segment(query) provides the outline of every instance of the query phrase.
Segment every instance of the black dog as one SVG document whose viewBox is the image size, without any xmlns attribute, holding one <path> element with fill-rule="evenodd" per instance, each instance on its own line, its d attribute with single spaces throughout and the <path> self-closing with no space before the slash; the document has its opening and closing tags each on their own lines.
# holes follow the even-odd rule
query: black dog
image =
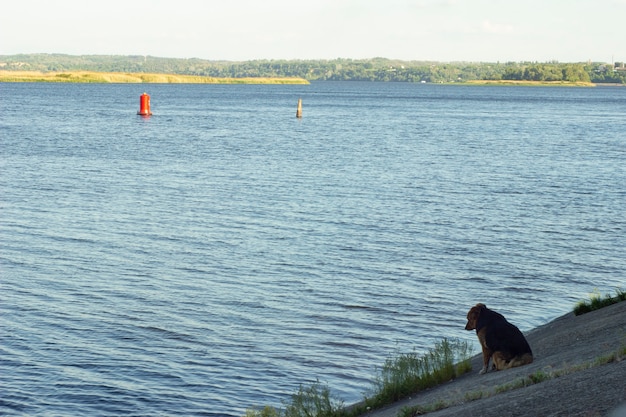
<svg viewBox="0 0 626 417">
<path fill-rule="evenodd" d="M 480 303 L 470 309 L 467 315 L 467 323 L 465 327 L 466 331 L 475 329 L 482 348 L 483 360 L 483 367 L 480 372 L 481 375 L 488 371 L 489 361 L 493 356 L 493 367 L 497 370 L 507 369 L 532 363 L 533 359 L 531 348 L 522 333 L 517 327 L 510 323 L 500 314 L 487 308 L 485 304 Z"/>
</svg>

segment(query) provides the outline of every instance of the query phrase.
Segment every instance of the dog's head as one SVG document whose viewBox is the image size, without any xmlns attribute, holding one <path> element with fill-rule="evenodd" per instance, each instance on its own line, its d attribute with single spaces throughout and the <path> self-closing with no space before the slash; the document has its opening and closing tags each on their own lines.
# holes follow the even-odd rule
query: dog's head
<svg viewBox="0 0 626 417">
<path fill-rule="evenodd" d="M 467 314 L 467 323 L 465 327 L 466 330 L 472 330 L 476 329 L 479 316 L 483 309 L 486 309 L 486 304 L 478 303 L 477 305 L 471 308 Z"/>
</svg>

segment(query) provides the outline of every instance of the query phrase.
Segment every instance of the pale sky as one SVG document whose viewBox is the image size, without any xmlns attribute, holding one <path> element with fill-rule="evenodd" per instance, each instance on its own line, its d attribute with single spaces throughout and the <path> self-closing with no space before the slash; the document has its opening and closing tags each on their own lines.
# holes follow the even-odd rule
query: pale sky
<svg viewBox="0 0 626 417">
<path fill-rule="evenodd" d="M 609 62 L 626 60 L 626 0 L 221 0 L 109 0 L 97 2 L 82 0 L 11 0 L 3 3 L 0 12 L 0 54 L 43 53 L 126 55 L 149 55 L 161 57 L 198 58 L 213 60 L 373 58 L 378 57 L 408 60 L 505 62 L 510 61 Z"/>
</svg>

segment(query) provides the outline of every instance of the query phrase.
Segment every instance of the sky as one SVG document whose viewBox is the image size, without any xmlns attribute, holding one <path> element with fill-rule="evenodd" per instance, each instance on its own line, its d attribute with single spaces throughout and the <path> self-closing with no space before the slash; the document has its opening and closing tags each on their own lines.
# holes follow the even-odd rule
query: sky
<svg viewBox="0 0 626 417">
<path fill-rule="evenodd" d="M 132 55 L 238 61 L 262 59 L 327 59 L 344 58 L 361 59 L 379 57 L 404 60 L 453 62 L 458 61 L 485 62 L 533 61 L 584 62 L 626 62 L 626 0 L 215 0 L 111 0 L 96 2 L 81 0 L 13 0 L 2 4 L 0 15 L 0 55 L 24 53 L 58 53 L 76 55 Z"/>
</svg>

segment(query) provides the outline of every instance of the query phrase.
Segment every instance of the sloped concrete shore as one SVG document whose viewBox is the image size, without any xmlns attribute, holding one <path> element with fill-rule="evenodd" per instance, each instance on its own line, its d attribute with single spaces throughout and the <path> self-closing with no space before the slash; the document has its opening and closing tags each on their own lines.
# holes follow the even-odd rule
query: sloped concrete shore
<svg viewBox="0 0 626 417">
<path fill-rule="evenodd" d="M 618 354 L 626 345 L 626 301 L 579 316 L 569 313 L 529 332 L 526 336 L 533 350 L 535 359 L 531 365 L 479 375 L 482 364 L 479 354 L 472 359 L 472 371 L 457 379 L 420 393 L 382 409 L 372 411 L 364 415 L 372 417 L 397 417 L 402 410 L 420 408 L 426 410 L 437 404 L 443 409 L 427 413 L 431 417 L 472 416 L 481 417 L 525 416 L 599 416 L 626 417 L 626 358 Z M 519 383 L 523 379 L 531 385 Z"/>
</svg>

